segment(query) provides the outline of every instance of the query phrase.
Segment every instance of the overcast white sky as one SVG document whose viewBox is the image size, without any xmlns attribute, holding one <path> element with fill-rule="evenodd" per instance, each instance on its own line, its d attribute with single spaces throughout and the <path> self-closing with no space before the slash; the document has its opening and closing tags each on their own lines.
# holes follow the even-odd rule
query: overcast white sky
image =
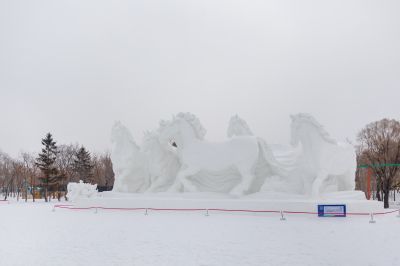
<svg viewBox="0 0 400 266">
<path fill-rule="evenodd" d="M 254 133 L 272 143 L 289 143 L 289 113 L 309 112 L 319 120 L 335 138 L 355 140 L 357 133 L 366 123 L 386 117 L 400 119 L 400 1 L 375 0 L 316 1 L 186 0 L 60 0 L 0 0 L 0 149 L 15 156 L 22 150 L 34 152 L 39 151 L 41 139 L 46 132 L 52 132 L 59 143 L 82 143 L 94 152 L 110 148 L 109 133 L 114 120 L 120 120 L 130 128 L 137 142 L 141 142 L 143 131 L 157 127 L 158 121 L 180 111 L 188 111 L 197 115 L 208 131 L 207 138 L 211 140 L 224 140 L 230 115 L 237 114 L 246 120 Z"/>
</svg>

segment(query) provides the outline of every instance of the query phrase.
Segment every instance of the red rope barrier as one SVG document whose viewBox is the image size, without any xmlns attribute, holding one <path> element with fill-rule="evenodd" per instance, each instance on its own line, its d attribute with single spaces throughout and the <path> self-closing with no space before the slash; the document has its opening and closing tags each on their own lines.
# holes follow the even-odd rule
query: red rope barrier
<svg viewBox="0 0 400 266">
<path fill-rule="evenodd" d="M 393 213 L 398 212 L 400 209 L 396 209 L 396 210 L 386 212 L 374 213 L 372 214 L 377 215 L 383 215 Z"/>
<path fill-rule="evenodd" d="M 290 214 L 310 214 L 315 215 L 319 213 L 315 212 L 309 212 L 293 211 L 283 211 L 283 213 Z M 333 214 L 335 213 L 331 213 L 329 214 Z"/>
<path fill-rule="evenodd" d="M 226 209 L 212 208 L 208 209 L 204 208 L 148 208 L 115 208 L 99 206 L 83 207 L 75 207 L 72 205 L 54 205 L 54 208 L 74 210 L 87 210 L 96 209 L 109 210 L 132 211 L 144 210 L 153 211 L 186 211 L 184 212 L 193 211 L 204 211 L 227 212 L 235 212 L 258 213 L 274 213 L 295 214 L 318 215 L 318 212 L 289 211 L 264 210 L 257 210 L 235 209 Z M 385 212 L 374 212 L 370 213 L 354 212 L 349 212 L 345 215 L 354 216 L 365 216 L 373 214 L 374 215 L 384 215 L 394 213 L 400 211 L 400 209 L 395 209 L 397 210 L 393 210 Z M 333 215 L 338 214 L 343 214 L 341 213 L 329 213 Z"/>
<path fill-rule="evenodd" d="M 241 212 L 258 213 L 280 213 L 280 211 L 266 210 L 251 210 L 235 209 L 209 209 L 207 210 L 212 211 L 229 212 Z M 208 209 L 204 209 L 202 210 L 206 210 Z"/>
</svg>

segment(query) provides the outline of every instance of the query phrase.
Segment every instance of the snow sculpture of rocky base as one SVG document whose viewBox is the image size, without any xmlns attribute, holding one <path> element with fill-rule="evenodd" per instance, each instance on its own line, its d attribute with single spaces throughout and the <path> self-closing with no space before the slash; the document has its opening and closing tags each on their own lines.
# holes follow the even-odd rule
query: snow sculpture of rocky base
<svg viewBox="0 0 400 266">
<path fill-rule="evenodd" d="M 84 183 L 82 180 L 78 183 L 76 183 L 72 182 L 67 185 L 67 189 L 68 193 L 67 192 L 67 197 L 69 201 L 74 202 L 81 198 L 87 199 L 90 198 L 94 199 L 93 198 L 97 197 L 98 192 L 97 189 L 97 185 L 93 185 L 88 183 Z"/>
</svg>

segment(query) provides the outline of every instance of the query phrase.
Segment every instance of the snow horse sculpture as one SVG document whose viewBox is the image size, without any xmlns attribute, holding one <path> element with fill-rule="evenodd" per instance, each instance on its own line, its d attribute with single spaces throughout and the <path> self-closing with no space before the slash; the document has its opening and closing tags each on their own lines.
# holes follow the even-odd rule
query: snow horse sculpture
<svg viewBox="0 0 400 266">
<path fill-rule="evenodd" d="M 278 163 L 274 160 L 268 147 L 262 140 L 252 136 L 241 136 L 235 137 L 223 142 L 209 142 L 204 140 L 206 131 L 195 116 L 189 113 L 180 113 L 170 122 L 162 124 L 159 133 L 159 137 L 162 143 L 168 146 L 176 148 L 177 154 L 181 164 L 181 167 L 176 177 L 175 183 L 171 188 L 172 191 L 179 191 L 183 189 L 190 192 L 194 192 L 198 190 L 193 184 L 191 177 L 202 171 L 222 171 L 233 167 L 240 173 L 241 181 L 233 189 L 230 193 L 234 195 L 242 195 L 246 193 L 255 179 L 255 168 L 257 163 L 261 158 L 266 159 L 273 169 L 279 172 Z"/>
<path fill-rule="evenodd" d="M 296 146 L 301 143 L 302 152 L 298 159 L 297 168 L 297 172 L 302 176 L 306 194 L 311 193 L 313 197 L 318 197 L 328 185 L 335 186 L 334 191 L 350 191 L 355 189 L 356 155 L 354 149 L 350 144 L 340 143 L 330 137 L 323 127 L 309 114 L 298 114 L 291 116 L 291 145 Z"/>
<path fill-rule="evenodd" d="M 206 131 L 196 116 L 189 113 L 180 113 L 166 121 L 161 121 L 157 128 L 144 134 L 142 142 L 138 146 L 127 128 L 117 121 L 112 130 L 112 148 L 111 155 L 115 176 L 115 182 L 113 191 L 97 193 L 95 187 L 83 183 L 69 184 L 68 195 L 80 207 L 104 206 L 111 208 L 121 208 L 140 209 L 146 207 L 163 210 L 193 209 L 200 210 L 265 210 L 301 212 L 314 212 L 319 204 L 345 204 L 349 212 L 364 212 L 368 213 L 381 210 L 383 205 L 374 201 L 367 201 L 362 191 L 354 191 L 355 183 L 356 157 L 352 145 L 334 140 L 312 116 L 307 114 L 299 114 L 291 116 L 291 145 L 269 144 L 255 134 L 244 120 L 237 115 L 232 117 L 229 122 L 226 141 L 212 142 L 205 139 Z"/>
<path fill-rule="evenodd" d="M 116 122 L 111 131 L 111 141 L 113 145 L 111 156 L 113 163 L 113 169 L 116 177 L 114 184 L 114 191 L 121 192 L 127 192 L 131 193 L 144 191 L 148 188 L 149 180 L 148 168 L 146 167 L 147 159 L 139 146 L 135 143 L 129 130 L 119 122 Z"/>
<path fill-rule="evenodd" d="M 267 145 L 262 138 L 254 136 L 246 122 L 238 116 L 233 116 L 230 121 L 227 133 L 228 137 L 226 141 L 212 142 L 205 140 L 206 131 L 197 117 L 189 113 L 180 113 L 168 121 L 161 121 L 158 128 L 145 134 L 142 146 L 137 145 L 129 131 L 120 123 L 115 124 L 112 131 L 112 157 L 116 179 L 113 192 L 141 193 L 146 192 L 213 192 L 237 195 L 246 195 L 258 192 L 265 193 L 275 192 L 318 197 L 323 193 L 354 190 L 354 176 L 356 163 L 354 149 L 351 145 L 339 143 L 330 137 L 320 124 L 310 114 L 300 114 L 291 116 L 291 147 L 282 145 Z"/>
</svg>

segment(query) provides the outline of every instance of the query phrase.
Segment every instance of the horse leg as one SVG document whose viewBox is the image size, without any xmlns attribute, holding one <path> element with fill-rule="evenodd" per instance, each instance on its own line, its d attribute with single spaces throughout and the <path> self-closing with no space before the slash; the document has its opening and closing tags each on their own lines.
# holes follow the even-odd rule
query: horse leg
<svg viewBox="0 0 400 266">
<path fill-rule="evenodd" d="M 181 192 L 182 188 L 182 184 L 179 179 L 180 178 L 178 178 L 182 171 L 183 173 L 183 170 L 182 170 L 181 169 L 178 173 L 177 177 L 176 177 L 174 182 L 167 191 L 170 192 Z"/>
<path fill-rule="evenodd" d="M 351 190 L 351 191 L 355 189 L 355 178 L 354 174 L 351 173 L 351 171 L 347 171 L 346 173 L 341 176 L 341 183 L 339 189 L 339 190 L 346 191 Z"/>
<path fill-rule="evenodd" d="M 254 176 L 255 177 L 251 170 L 252 169 L 239 169 L 239 171 L 241 175 L 242 180 L 241 181 L 238 185 L 231 190 L 230 194 L 237 196 L 245 195 L 244 194 L 245 192 L 249 190 L 251 185 L 254 180 Z"/>
<path fill-rule="evenodd" d="M 164 188 L 166 184 L 165 183 L 166 178 L 162 176 L 158 176 L 157 179 L 153 180 L 152 181 L 150 186 L 147 190 L 147 192 L 156 192 L 160 190 L 162 190 L 163 186 Z"/>
<path fill-rule="evenodd" d="M 317 177 L 314 181 L 312 185 L 312 196 L 315 198 L 319 197 L 320 193 L 320 190 L 323 183 L 328 177 L 328 174 L 324 172 L 320 172 Z"/>
<path fill-rule="evenodd" d="M 188 178 L 188 177 L 193 175 L 197 173 L 198 171 L 197 169 L 193 168 L 184 168 L 186 169 L 181 169 L 178 173 L 174 183 L 170 188 L 168 191 L 171 192 L 178 192 L 182 190 L 183 188 L 191 192 L 196 191 L 197 191 L 196 187 L 192 184 Z"/>
<path fill-rule="evenodd" d="M 306 178 L 303 178 L 303 191 L 305 195 L 312 195 L 312 183 L 314 183 L 310 180 Z"/>
<path fill-rule="evenodd" d="M 196 192 L 199 190 L 193 184 L 189 178 L 189 177 L 194 175 L 199 172 L 199 170 L 195 168 L 188 168 L 183 171 L 181 171 L 177 177 L 178 180 L 180 181 L 184 188 L 184 190 L 186 190 L 190 192 Z"/>
</svg>

